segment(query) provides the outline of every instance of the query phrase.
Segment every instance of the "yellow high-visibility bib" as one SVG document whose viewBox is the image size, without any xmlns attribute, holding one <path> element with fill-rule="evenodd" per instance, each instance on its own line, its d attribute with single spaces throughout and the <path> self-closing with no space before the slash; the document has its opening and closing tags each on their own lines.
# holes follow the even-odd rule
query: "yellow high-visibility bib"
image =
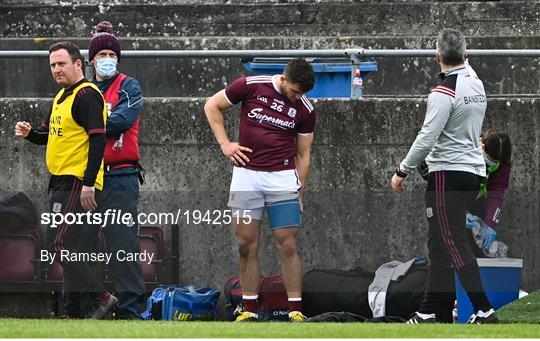
<svg viewBox="0 0 540 341">
<path fill-rule="evenodd" d="M 84 82 L 77 87 L 73 91 L 60 105 L 58 101 L 62 96 L 65 90 L 64 88 L 57 94 L 54 100 L 49 123 L 49 132 L 46 155 L 46 161 L 49 172 L 54 175 L 73 175 L 82 181 L 87 167 L 89 148 L 89 137 L 84 127 L 80 125 L 73 119 L 71 111 L 73 103 L 78 91 L 86 87 L 92 87 L 100 94 L 100 90 L 93 84 L 89 82 Z M 103 186 L 104 165 L 102 161 L 95 183 L 95 188 L 101 190 Z M 103 99 L 103 111 L 101 114 L 105 125 L 107 117 L 107 108 Z"/>
</svg>

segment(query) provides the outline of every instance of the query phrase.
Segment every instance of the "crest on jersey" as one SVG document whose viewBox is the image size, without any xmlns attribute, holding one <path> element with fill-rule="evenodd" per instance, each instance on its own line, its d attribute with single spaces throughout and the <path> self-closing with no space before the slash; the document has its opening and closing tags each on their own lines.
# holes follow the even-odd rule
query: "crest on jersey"
<svg viewBox="0 0 540 341">
<path fill-rule="evenodd" d="M 60 213 L 62 208 L 62 203 L 58 202 L 54 202 L 53 204 L 52 211 L 55 213 Z"/>
<path fill-rule="evenodd" d="M 288 115 L 289 117 L 294 118 L 296 116 L 297 110 L 294 108 L 289 108 Z"/>
</svg>

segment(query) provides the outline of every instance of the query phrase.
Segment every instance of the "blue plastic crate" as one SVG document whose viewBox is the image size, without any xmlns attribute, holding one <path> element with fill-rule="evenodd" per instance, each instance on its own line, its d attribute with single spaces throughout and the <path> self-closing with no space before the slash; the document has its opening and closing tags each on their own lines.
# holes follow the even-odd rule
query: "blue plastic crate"
<svg viewBox="0 0 540 341">
<path fill-rule="evenodd" d="M 313 98 L 351 98 L 351 79 L 352 67 L 351 63 L 322 63 L 313 62 L 312 65 L 315 75 L 315 87 L 305 95 L 308 97 Z M 261 62 L 253 61 L 244 62 L 244 68 L 251 73 L 257 75 L 267 74 L 272 75 L 282 73 L 288 61 L 280 63 Z M 376 62 L 360 62 L 359 67 L 363 77 L 372 72 L 378 71 L 378 67 Z"/>
<path fill-rule="evenodd" d="M 477 260 L 483 285 L 490 303 L 494 309 L 498 309 L 504 305 L 518 299 L 520 287 L 523 259 L 505 258 L 478 258 Z M 472 305 L 457 275 L 455 276 L 458 317 L 458 323 L 466 323 L 470 316 L 474 313 Z"/>
</svg>

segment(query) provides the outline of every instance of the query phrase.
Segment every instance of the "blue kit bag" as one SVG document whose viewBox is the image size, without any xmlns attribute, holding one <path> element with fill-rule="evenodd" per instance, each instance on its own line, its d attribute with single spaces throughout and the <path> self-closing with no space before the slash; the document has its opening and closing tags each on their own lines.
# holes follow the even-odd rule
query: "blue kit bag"
<svg viewBox="0 0 540 341">
<path fill-rule="evenodd" d="M 216 320 L 216 306 L 220 293 L 217 289 L 194 287 L 196 286 L 157 286 L 147 300 L 147 310 L 141 314 L 143 318 L 147 320 L 152 319 L 156 320 L 193 321 L 197 320 L 204 321 Z"/>
</svg>

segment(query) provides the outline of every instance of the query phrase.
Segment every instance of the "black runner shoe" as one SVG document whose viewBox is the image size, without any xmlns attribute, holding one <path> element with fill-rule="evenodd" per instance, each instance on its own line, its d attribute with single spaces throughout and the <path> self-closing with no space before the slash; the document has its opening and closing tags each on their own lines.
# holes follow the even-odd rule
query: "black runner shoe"
<svg viewBox="0 0 540 341">
<path fill-rule="evenodd" d="M 417 311 L 406 323 L 409 324 L 415 324 L 432 323 L 436 323 L 438 322 L 436 317 L 435 314 L 429 314 L 430 316 L 426 318 L 421 317 Z"/>
<path fill-rule="evenodd" d="M 499 320 L 496 314 L 494 309 L 490 309 L 484 316 L 478 316 L 477 314 L 473 314 L 466 323 L 470 324 L 494 324 L 499 323 Z"/>
</svg>

